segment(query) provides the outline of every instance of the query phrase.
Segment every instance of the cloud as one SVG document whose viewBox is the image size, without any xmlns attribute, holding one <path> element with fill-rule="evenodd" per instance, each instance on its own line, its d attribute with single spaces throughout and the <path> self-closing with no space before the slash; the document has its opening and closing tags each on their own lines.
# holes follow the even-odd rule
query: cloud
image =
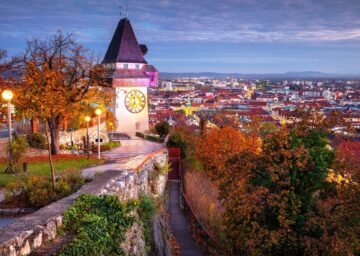
<svg viewBox="0 0 360 256">
<path fill-rule="evenodd" d="M 215 70 L 221 67 L 228 70 L 230 66 L 251 66 L 253 70 L 262 70 L 277 69 L 281 66 L 283 70 L 318 69 L 324 67 L 321 71 L 352 72 L 358 68 L 360 56 L 360 0 L 197 0 L 129 0 L 129 16 L 140 43 L 147 43 L 152 51 L 145 57 L 167 71 L 169 67 L 184 69 L 206 70 L 211 67 Z M 61 29 L 65 32 L 73 33 L 78 41 L 103 56 L 120 17 L 118 6 L 123 0 L 63 0 L 59 1 L 47 0 L 0 0 L 0 47 L 7 48 L 10 54 L 23 50 L 27 39 L 36 38 L 45 38 Z M 247 54 L 254 53 L 253 57 Z"/>
<path fill-rule="evenodd" d="M 357 17 L 360 12 L 360 0 L 269 0 L 265 1 L 243 0 L 206 0 L 198 1 L 178 0 L 174 1 L 168 0 L 129 0 L 129 15 L 137 32 L 145 40 L 151 42 L 159 41 L 164 42 L 182 41 L 237 42 L 270 42 L 274 41 L 291 42 L 298 41 L 305 42 L 355 40 L 359 40 L 360 19 Z M 28 5 L 24 9 L 24 2 L 19 0 L 3 0 L 0 4 L 0 27 L 3 35 L 15 36 L 22 33 L 27 34 L 34 30 L 53 32 L 59 27 L 69 31 L 78 33 L 87 42 L 92 40 L 95 42 L 112 33 L 119 15 L 118 5 L 120 1 L 77 0 L 79 1 L 65 0 L 58 2 L 54 1 L 32 0 L 27 1 Z M 8 25 L 12 25 L 16 32 L 4 28 Z"/>
<path fill-rule="evenodd" d="M 226 31 L 218 30 L 196 30 L 184 31 L 178 30 L 178 31 L 150 29 L 144 29 L 140 31 L 143 39 L 153 42 L 156 41 L 169 42 L 184 41 L 195 42 L 193 41 L 214 42 L 226 42 L 230 43 L 253 42 L 328 42 L 339 41 L 360 40 L 360 29 L 336 30 L 325 29 L 310 31 L 266 31 L 250 30 L 246 29 Z"/>
</svg>

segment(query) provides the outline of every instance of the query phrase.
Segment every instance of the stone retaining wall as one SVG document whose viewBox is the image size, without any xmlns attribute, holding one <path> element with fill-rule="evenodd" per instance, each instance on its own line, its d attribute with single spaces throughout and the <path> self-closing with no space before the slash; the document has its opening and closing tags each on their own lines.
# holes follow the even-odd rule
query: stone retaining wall
<svg viewBox="0 0 360 256">
<path fill-rule="evenodd" d="M 83 138 L 86 138 L 86 128 L 82 128 L 72 132 L 61 131 L 59 135 L 59 140 L 60 144 L 70 144 L 71 142 L 71 132 L 73 137 L 72 139 L 75 145 L 76 144 L 83 144 L 84 142 Z M 109 140 L 108 134 L 107 133 L 106 122 L 102 122 L 100 125 L 100 138 L 103 139 L 103 143 L 107 143 Z M 90 144 L 94 142 L 95 144 L 95 139 L 97 139 L 97 125 L 94 126 L 90 127 L 89 128 L 89 140 Z"/>
<path fill-rule="evenodd" d="M 16 222 L 0 230 L 0 256 L 12 256 L 27 255 L 44 243 L 54 239 L 57 235 L 57 229 L 62 226 L 63 213 L 74 201 L 80 195 L 86 193 L 97 195 L 109 194 L 116 195 L 122 200 L 126 200 L 138 197 L 141 192 L 143 191 L 156 197 L 161 196 L 165 189 L 167 179 L 167 175 L 159 175 L 154 182 L 150 172 L 155 171 L 154 166 L 156 163 L 161 165 L 167 164 L 168 160 L 167 150 L 163 149 L 155 153 L 149 154 L 145 161 L 133 170 L 121 171 L 108 171 L 99 176 L 89 183 L 85 185 L 78 191 L 70 196 L 53 203 L 33 213 L 18 219 Z M 129 241 L 125 241 L 123 247 L 129 255 L 143 255 L 144 248 L 140 248 L 145 245 L 144 241 L 131 241 L 133 236 L 130 233 L 127 237 Z M 166 244 L 163 242 L 156 246 L 164 247 L 156 249 L 162 251 L 171 251 Z M 136 224 L 129 232 L 139 233 L 143 232 L 139 228 L 139 224 Z M 162 230 L 163 227 L 154 227 L 155 230 Z M 156 186 L 153 185 L 155 181 Z"/>
</svg>

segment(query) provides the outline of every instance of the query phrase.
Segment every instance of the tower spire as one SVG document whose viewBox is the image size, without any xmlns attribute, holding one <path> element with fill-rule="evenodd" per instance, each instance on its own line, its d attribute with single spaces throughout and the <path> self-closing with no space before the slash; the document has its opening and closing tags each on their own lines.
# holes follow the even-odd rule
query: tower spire
<svg viewBox="0 0 360 256">
<path fill-rule="evenodd" d="M 137 40 L 131 25 L 130 20 L 126 18 L 122 18 L 119 23 L 116 29 L 107 51 L 104 58 L 103 63 L 114 63 L 118 62 L 129 63 L 142 63 L 146 64 L 147 63 L 144 58 L 144 54 Z"/>
</svg>

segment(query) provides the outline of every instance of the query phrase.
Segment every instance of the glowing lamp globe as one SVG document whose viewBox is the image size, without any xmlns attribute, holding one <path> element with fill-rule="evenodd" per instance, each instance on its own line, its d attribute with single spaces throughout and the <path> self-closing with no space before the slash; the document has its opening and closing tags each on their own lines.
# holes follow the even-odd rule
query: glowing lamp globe
<svg viewBox="0 0 360 256">
<path fill-rule="evenodd" d="M 96 115 L 100 116 L 102 114 L 102 110 L 100 109 L 96 109 L 95 112 Z"/>
<path fill-rule="evenodd" d="M 91 117 L 87 116 L 85 118 L 86 123 L 87 121 L 88 123 L 91 119 Z"/>
<path fill-rule="evenodd" d="M 9 90 L 4 90 L 2 93 L 2 98 L 7 101 L 11 101 L 13 98 L 13 92 Z"/>
</svg>

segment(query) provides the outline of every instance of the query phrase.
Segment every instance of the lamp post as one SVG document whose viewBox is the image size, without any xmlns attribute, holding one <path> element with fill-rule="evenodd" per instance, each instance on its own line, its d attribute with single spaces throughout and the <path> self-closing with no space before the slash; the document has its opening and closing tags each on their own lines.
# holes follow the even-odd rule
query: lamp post
<svg viewBox="0 0 360 256">
<path fill-rule="evenodd" d="M 102 110 L 98 108 L 95 111 L 95 113 L 98 117 L 97 135 L 99 136 L 97 136 L 98 140 L 98 159 L 101 159 L 100 144 L 100 115 L 102 114 Z"/>
<path fill-rule="evenodd" d="M 90 159 L 89 143 L 89 122 L 91 119 L 91 117 L 87 116 L 86 115 L 85 120 L 87 124 L 86 131 L 86 145 L 87 155 L 87 159 Z"/>
<path fill-rule="evenodd" d="M 9 142 L 13 141 L 12 140 L 12 129 L 11 112 L 11 101 L 13 98 L 13 92 L 9 90 L 4 90 L 2 93 L 2 98 L 6 101 L 7 101 L 8 124 L 9 134 Z"/>
<path fill-rule="evenodd" d="M 12 140 L 12 130 L 11 111 L 11 101 L 13 98 L 13 92 L 9 90 L 4 90 L 2 93 L 2 97 L 6 102 L 7 100 L 7 109 L 8 115 L 7 113 L 8 118 L 8 122 L 9 138 L 9 143 L 8 168 L 7 166 L 6 172 L 11 173 L 13 173 L 12 158 L 12 148 L 11 144 Z"/>
</svg>

